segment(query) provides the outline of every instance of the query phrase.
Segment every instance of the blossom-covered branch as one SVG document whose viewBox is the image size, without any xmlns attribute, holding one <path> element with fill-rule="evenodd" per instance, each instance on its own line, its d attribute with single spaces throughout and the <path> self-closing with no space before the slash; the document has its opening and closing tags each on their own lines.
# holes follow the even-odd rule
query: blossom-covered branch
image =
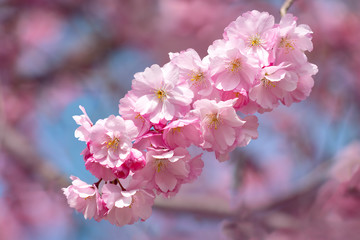
<svg viewBox="0 0 360 240">
<path fill-rule="evenodd" d="M 281 104 L 289 106 L 293 103 L 302 101 L 309 95 L 314 83 L 312 76 L 317 73 L 317 67 L 307 61 L 306 52 L 312 50 L 312 30 L 306 25 L 297 25 L 295 17 L 289 14 L 283 16 L 279 23 L 275 24 L 274 17 L 267 13 L 254 10 L 243 14 L 225 28 L 223 38 L 215 41 L 208 49 L 208 55 L 202 59 L 194 49 L 169 54 L 170 61 L 161 67 L 155 64 L 134 75 L 131 89 L 119 102 L 119 115 L 113 115 L 93 123 L 82 106 L 80 108 L 83 114 L 73 118 L 79 126 L 74 136 L 87 144 L 82 153 L 86 169 L 100 180 L 93 184 L 86 183 L 71 175 L 72 185 L 63 189 L 70 206 L 83 213 L 85 218 L 93 218 L 98 221 L 105 219 L 116 225 L 121 226 L 149 218 L 156 195 L 168 197 L 175 196 L 183 184 L 193 182 L 201 174 L 204 163 L 201 154 L 195 154 L 190 150 L 195 148 L 214 153 L 217 160 L 221 162 L 229 160 L 229 155 L 235 148 L 247 146 L 251 140 L 258 138 L 258 120 L 254 113 L 262 113 L 271 111 Z"/>
</svg>

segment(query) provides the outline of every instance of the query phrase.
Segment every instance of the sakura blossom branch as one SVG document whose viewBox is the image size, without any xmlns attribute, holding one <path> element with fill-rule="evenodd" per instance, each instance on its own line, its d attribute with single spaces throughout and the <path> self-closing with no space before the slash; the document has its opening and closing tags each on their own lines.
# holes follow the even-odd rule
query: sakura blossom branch
<svg viewBox="0 0 360 240">
<path fill-rule="evenodd" d="M 224 38 L 215 41 L 208 49 L 208 55 L 202 59 L 195 50 L 190 49 L 177 53 L 169 53 L 170 61 L 161 67 L 155 64 L 141 72 L 135 74 L 131 89 L 119 102 L 119 116 L 112 115 L 92 123 L 83 106 L 79 106 L 83 114 L 73 117 L 79 126 L 75 132 L 75 137 L 87 144 L 81 155 L 83 155 L 86 169 L 96 177 L 103 180 L 103 184 L 88 184 L 71 175 L 72 185 L 62 189 L 70 206 L 83 213 L 85 218 L 93 218 L 98 221 L 105 219 L 118 226 L 122 226 L 149 218 L 156 196 L 174 197 L 179 192 L 181 185 L 195 181 L 201 173 L 204 165 L 201 154 L 193 156 L 189 147 L 193 146 L 209 152 L 214 152 L 217 160 L 221 162 L 229 160 L 231 151 L 238 147 L 244 147 L 258 137 L 258 121 L 254 113 L 263 113 L 274 109 L 281 104 L 289 106 L 293 103 L 302 101 L 309 95 L 313 84 L 313 76 L 317 71 L 317 66 L 308 62 L 305 52 L 312 50 L 311 31 L 308 26 L 296 24 L 296 18 L 289 14 L 284 16 L 278 25 L 269 13 L 254 10 L 244 14 L 224 29 Z M 185 203 L 215 213 L 212 206 L 203 207 L 200 201 L 189 200 Z M 182 205 L 181 201 L 172 206 L 184 210 L 194 211 L 196 209 Z M 231 214 L 227 208 L 220 211 L 224 215 Z"/>
<path fill-rule="evenodd" d="M 285 0 L 285 1 L 281 7 L 280 9 L 280 13 L 282 17 L 286 14 L 288 10 L 291 6 L 295 0 Z"/>
</svg>

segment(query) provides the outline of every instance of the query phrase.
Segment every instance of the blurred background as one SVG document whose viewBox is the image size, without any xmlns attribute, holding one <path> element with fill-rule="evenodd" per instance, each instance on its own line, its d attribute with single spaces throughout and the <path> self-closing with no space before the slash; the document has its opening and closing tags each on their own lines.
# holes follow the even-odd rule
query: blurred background
<svg viewBox="0 0 360 240">
<path fill-rule="evenodd" d="M 60 188 L 69 186 L 69 176 L 74 175 L 89 183 L 96 181 L 85 168 L 81 153 L 85 145 L 74 138 L 74 131 L 77 127 L 71 116 L 81 114 L 79 105 L 84 106 L 92 121 L 118 113 L 118 102 L 130 88 L 133 75 L 154 64 L 162 65 L 169 61 L 168 53 L 193 48 L 204 58 L 208 46 L 216 39 L 222 38 L 223 29 L 244 12 L 255 9 L 270 12 L 279 23 L 282 0 L 101 0 L 0 0 L 0 240 L 55 239 L 146 239 L 180 240 L 185 239 L 318 239 L 358 239 L 360 226 L 360 212 L 360 193 L 356 186 L 347 187 L 343 169 L 350 169 L 346 176 L 352 176 L 360 162 L 360 2 L 356 0 L 296 0 L 288 11 L 298 17 L 298 24 L 308 24 L 313 31 L 314 51 L 308 54 L 310 62 L 315 63 L 319 69 L 311 96 L 305 101 L 288 107 L 280 107 L 272 112 L 259 115 L 259 138 L 246 147 L 235 151 L 230 162 L 218 163 L 210 152 L 204 155 L 205 166 L 201 177 L 194 183 L 183 187 L 175 199 L 158 199 L 153 209 L 153 214 L 147 221 L 120 228 L 103 221 L 85 220 L 82 215 L 69 208 Z M 333 237 L 327 237 L 326 232 L 331 226 Z M 340 161 L 345 167 L 338 168 Z M 306 233 L 308 238 L 300 238 Z M 334 222 L 338 228 L 332 228 Z"/>
</svg>

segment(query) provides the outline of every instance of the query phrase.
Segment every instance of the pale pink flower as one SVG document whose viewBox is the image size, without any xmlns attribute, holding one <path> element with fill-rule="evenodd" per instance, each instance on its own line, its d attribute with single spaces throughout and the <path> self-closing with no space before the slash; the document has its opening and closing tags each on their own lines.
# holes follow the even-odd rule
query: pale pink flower
<svg viewBox="0 0 360 240">
<path fill-rule="evenodd" d="M 199 177 L 201 175 L 203 167 L 204 167 L 204 163 L 201 158 L 202 156 L 202 154 L 199 154 L 191 159 L 189 163 L 190 170 L 189 175 L 184 181 L 184 183 L 189 183 L 193 181 Z"/>
<path fill-rule="evenodd" d="M 241 16 L 231 23 L 225 28 L 224 33 L 224 39 L 242 39 L 245 43 L 246 49 L 246 53 L 252 55 L 256 56 L 262 65 L 268 65 L 272 58 L 271 53 L 272 48 L 276 43 L 277 30 L 274 26 L 274 17 L 270 15 L 266 12 L 259 12 L 255 10 L 244 13 L 242 16 Z"/>
<path fill-rule="evenodd" d="M 208 70 L 208 62 L 206 59 L 202 60 L 198 54 L 194 49 L 189 49 L 178 53 L 169 53 L 170 58 L 172 63 L 179 67 L 179 74 L 180 80 L 184 80 L 184 81 L 188 82 L 190 88 L 194 94 L 194 100 L 207 96 L 211 93 L 212 89 L 212 85 L 210 81 L 210 78 Z"/>
<path fill-rule="evenodd" d="M 289 106 L 294 102 L 299 102 L 305 99 L 309 96 L 313 86 L 314 86 L 314 80 L 312 76 L 316 74 L 318 70 L 317 66 L 308 62 L 305 63 L 300 65 L 293 66 L 292 65 L 291 70 L 296 71 L 296 72 L 298 79 L 297 85 L 295 89 L 284 96 L 282 100 L 281 100 L 284 105 Z"/>
<path fill-rule="evenodd" d="M 203 99 L 195 102 L 194 105 L 194 114 L 198 116 L 200 120 L 201 129 L 203 133 L 204 142 L 201 144 L 202 148 L 208 151 L 213 151 L 222 153 L 226 153 L 234 144 L 237 138 L 238 128 L 241 128 L 245 123 L 245 121 L 241 120 L 237 115 L 233 106 L 236 100 L 234 99 L 226 101 L 220 101 L 218 102 L 214 100 Z"/>
<path fill-rule="evenodd" d="M 214 42 L 213 46 L 210 46 L 208 51 L 209 53 L 210 63 L 209 70 L 211 74 L 211 78 L 214 83 L 215 87 L 220 90 L 229 91 L 241 91 L 242 89 L 249 90 L 252 86 L 256 75 L 260 69 L 257 60 L 250 56 L 244 52 L 245 48 L 243 40 L 239 39 L 233 39 L 226 41 L 220 40 Z"/>
<path fill-rule="evenodd" d="M 239 110 L 245 106 L 249 103 L 249 99 L 248 92 L 244 89 L 239 90 L 241 91 L 222 91 L 221 97 L 221 101 L 226 101 L 232 99 L 236 99 L 236 101 L 233 106 L 235 110 Z M 254 112 L 256 112 L 255 110 Z"/>
<path fill-rule="evenodd" d="M 151 124 L 149 120 L 140 115 L 140 113 L 135 111 L 135 105 L 138 99 L 138 97 L 133 94 L 133 91 L 129 91 L 125 96 L 124 98 L 120 99 L 119 104 L 119 113 L 123 119 L 128 120 L 132 120 L 134 124 L 138 129 L 138 136 L 141 136 L 147 133 L 151 127 Z"/>
<path fill-rule="evenodd" d="M 139 149 L 141 150 L 145 149 L 149 147 L 156 148 L 165 148 L 167 147 L 165 142 L 164 142 L 162 133 L 157 131 L 152 131 L 154 130 L 150 131 L 146 134 L 136 140 L 133 146 L 133 148 Z"/>
<path fill-rule="evenodd" d="M 248 116 L 244 117 L 245 124 L 240 128 L 236 129 L 238 130 L 236 142 L 237 142 L 236 146 L 239 147 L 243 147 L 248 145 L 252 139 L 257 139 L 258 137 L 258 132 L 257 130 L 259 125 L 257 117 L 253 115 Z"/>
<path fill-rule="evenodd" d="M 279 100 L 281 100 L 289 93 L 296 89 L 298 80 L 297 74 L 289 70 L 290 64 L 282 63 L 276 66 L 269 66 L 262 69 L 259 80 L 258 79 L 257 84 L 252 88 L 249 93 L 250 99 L 254 101 L 259 104 L 263 108 L 268 109 L 272 109 L 279 105 Z"/>
<path fill-rule="evenodd" d="M 85 164 L 85 168 L 92 174 L 99 179 L 101 179 L 105 181 L 110 181 L 115 179 L 116 177 L 113 173 L 113 172 L 112 168 L 100 164 L 93 156 L 93 154 L 91 154 L 89 148 L 87 148 L 89 147 L 85 148 L 81 154 L 84 156 Z"/>
<path fill-rule="evenodd" d="M 133 177 L 134 181 L 139 183 L 141 187 L 142 186 L 147 186 L 144 188 L 152 188 L 156 189 L 160 193 L 162 193 L 166 196 L 171 196 L 175 194 L 179 190 L 180 186 L 189 176 L 190 172 L 190 168 L 189 164 L 191 157 L 186 149 L 182 148 L 177 148 L 173 150 L 165 149 L 148 149 L 148 152 L 146 154 L 146 166 L 141 170 L 135 173 Z"/>
<path fill-rule="evenodd" d="M 73 118 L 78 125 L 81 125 L 75 131 L 75 137 L 79 139 L 80 141 L 84 141 L 86 142 L 89 140 L 90 130 L 93 125 L 93 124 L 87 114 L 84 107 L 80 105 L 79 107 L 83 113 L 83 115 L 78 116 L 80 115 L 73 116 Z"/>
<path fill-rule="evenodd" d="M 106 215 L 106 219 L 112 224 L 119 226 L 123 226 L 127 224 L 132 224 L 140 220 L 145 220 L 150 217 L 152 211 L 152 207 L 154 200 L 154 195 L 149 191 L 140 189 L 130 190 L 125 191 L 118 185 L 107 183 L 102 187 L 102 197 L 108 209 L 109 209 Z"/>
<path fill-rule="evenodd" d="M 102 218 L 106 211 L 107 210 L 99 194 L 97 187 L 93 185 L 90 185 L 82 181 L 78 178 L 74 176 L 71 176 L 72 183 L 73 184 L 66 188 L 62 188 L 63 192 L 67 199 L 69 206 L 75 209 L 80 212 L 84 215 L 85 219 L 89 219 L 93 218 L 98 221 Z"/>
<path fill-rule="evenodd" d="M 151 122 L 156 124 L 163 121 L 164 122 L 172 120 L 177 117 L 183 117 L 189 110 L 194 94 L 189 88 L 188 83 L 181 80 L 180 82 L 178 69 L 173 63 L 167 63 L 162 68 L 157 65 L 153 65 L 149 68 L 146 68 L 144 72 L 135 74 L 135 78 L 132 85 L 134 95 L 138 98 L 135 104 L 134 110 L 144 117 L 147 117 Z"/>
<path fill-rule="evenodd" d="M 257 139 L 258 135 L 258 131 L 257 131 L 259 124 L 258 125 L 258 120 L 256 116 L 251 115 L 249 116 L 244 117 L 243 121 L 245 121 L 244 126 L 243 124 L 240 128 L 236 128 L 236 139 L 232 146 L 229 146 L 227 150 L 225 151 L 215 151 L 215 155 L 217 159 L 221 162 L 226 161 L 230 158 L 229 154 L 237 147 L 243 147 L 248 145 L 252 139 Z"/>
<path fill-rule="evenodd" d="M 129 156 L 132 146 L 132 142 L 138 134 L 137 129 L 134 125 L 132 121 L 125 120 L 119 116 L 110 115 L 110 117 L 102 120 L 97 121 L 95 125 L 92 128 L 90 136 L 89 145 L 90 152 L 92 153 L 94 158 L 102 165 L 107 166 L 111 168 L 115 167 L 119 167 Z"/>
<path fill-rule="evenodd" d="M 266 109 L 262 107 L 257 103 L 249 98 L 249 92 L 248 94 L 248 98 L 246 99 L 243 98 L 245 98 L 244 94 L 242 97 L 241 94 L 239 94 L 239 98 L 236 98 L 237 100 L 235 104 L 234 103 L 234 108 L 238 111 L 242 113 L 247 115 L 257 113 L 255 112 L 261 113 L 268 112 L 272 110 L 273 109 Z M 241 105 L 242 101 L 243 100 L 244 100 L 244 105 Z M 239 108 L 238 105 L 236 105 L 240 102 Z M 245 102 L 245 100 L 246 100 L 248 101 Z M 224 101 L 226 98 L 223 100 Z"/>
<path fill-rule="evenodd" d="M 194 145 L 199 146 L 202 142 L 202 137 L 200 129 L 199 119 L 195 118 L 185 118 L 183 119 L 179 119 L 170 123 L 164 129 L 163 134 L 163 138 L 166 144 L 173 149 L 177 147 L 182 147 L 186 148 L 193 144 Z"/>
<path fill-rule="evenodd" d="M 312 32 L 309 26 L 304 24 L 297 26 L 296 22 L 297 18 L 290 14 L 286 14 L 286 15 L 282 17 L 280 23 L 279 22 L 276 58 L 280 61 L 286 61 L 303 63 L 307 61 L 307 56 L 303 53 L 306 51 L 312 51 L 313 47 L 312 40 Z"/>
</svg>

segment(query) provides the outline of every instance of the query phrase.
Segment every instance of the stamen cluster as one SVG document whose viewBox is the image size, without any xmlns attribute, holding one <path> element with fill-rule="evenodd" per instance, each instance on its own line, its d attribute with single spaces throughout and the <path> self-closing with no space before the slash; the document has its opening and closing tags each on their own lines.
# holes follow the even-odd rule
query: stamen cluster
<svg viewBox="0 0 360 240">
<path fill-rule="evenodd" d="M 251 140 L 258 137 L 258 124 L 257 117 L 251 114 L 270 111 L 281 103 L 287 106 L 305 99 L 309 94 L 313 85 L 313 76 L 317 71 L 317 67 L 307 61 L 305 51 L 312 51 L 311 30 L 307 25 L 296 25 L 296 18 L 289 14 L 285 15 L 278 24 L 274 24 L 274 17 L 265 12 L 259 12 L 255 10 L 244 14 L 225 28 L 223 39 L 217 40 L 208 48 L 208 55 L 201 59 L 195 50 L 191 49 L 177 53 L 170 53 L 170 62 L 162 66 L 154 65 L 133 76 L 132 88 L 119 103 L 119 116 L 112 115 L 93 124 L 87 115 L 84 108 L 80 106 L 83 115 L 73 117 L 80 126 L 75 132 L 75 137 L 87 143 L 83 153 L 85 166 L 99 181 L 91 185 L 72 176 L 72 185 L 63 189 L 70 206 L 83 213 L 86 218 L 93 218 L 98 221 L 104 219 L 116 225 L 121 226 L 141 220 L 146 220 L 151 214 L 151 209 L 156 195 L 173 196 L 178 192 L 182 184 L 192 182 L 200 175 L 203 167 L 202 155 L 192 156 L 188 149 L 192 145 L 214 153 L 219 162 L 229 160 L 229 153 L 236 148 L 248 145 Z"/>
</svg>

